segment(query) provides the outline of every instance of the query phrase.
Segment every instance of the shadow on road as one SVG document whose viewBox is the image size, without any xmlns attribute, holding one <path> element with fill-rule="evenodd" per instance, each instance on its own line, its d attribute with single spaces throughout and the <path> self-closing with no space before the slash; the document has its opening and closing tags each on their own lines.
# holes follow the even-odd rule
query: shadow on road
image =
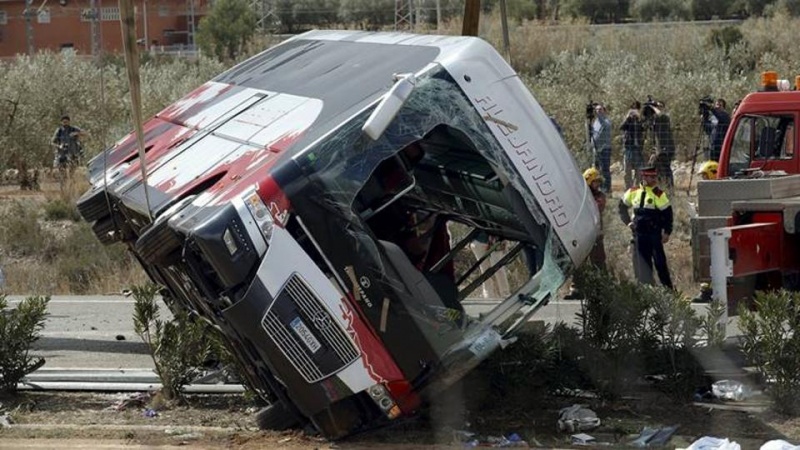
<svg viewBox="0 0 800 450">
<path fill-rule="evenodd" d="M 32 350 L 41 352 L 42 351 L 64 350 L 86 352 L 109 353 L 136 354 L 149 354 L 148 348 L 146 344 L 142 342 L 132 341 L 115 341 L 96 339 L 74 338 L 50 337 L 42 337 L 33 345 Z"/>
</svg>

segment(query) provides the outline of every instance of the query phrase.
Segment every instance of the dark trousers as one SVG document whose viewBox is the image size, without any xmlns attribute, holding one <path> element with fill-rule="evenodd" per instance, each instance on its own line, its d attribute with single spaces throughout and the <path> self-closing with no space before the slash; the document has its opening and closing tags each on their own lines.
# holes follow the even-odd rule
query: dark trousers
<svg viewBox="0 0 800 450">
<path fill-rule="evenodd" d="M 671 289 L 673 288 L 662 241 L 661 235 L 653 233 L 634 233 L 634 260 L 633 262 L 634 270 L 637 280 L 643 283 L 654 285 L 655 281 L 653 273 L 653 267 L 654 265 L 660 281 L 662 285 Z"/>
<path fill-rule="evenodd" d="M 595 158 L 595 167 L 600 171 L 603 178 L 601 190 L 606 193 L 611 193 L 611 173 L 610 169 L 611 161 L 611 148 L 604 148 L 596 151 Z"/>
<path fill-rule="evenodd" d="M 657 173 L 658 181 L 661 186 L 666 186 L 668 191 L 672 192 L 674 185 L 674 179 L 671 164 L 673 156 L 667 153 L 661 152 L 655 156 L 654 163 Z"/>
</svg>

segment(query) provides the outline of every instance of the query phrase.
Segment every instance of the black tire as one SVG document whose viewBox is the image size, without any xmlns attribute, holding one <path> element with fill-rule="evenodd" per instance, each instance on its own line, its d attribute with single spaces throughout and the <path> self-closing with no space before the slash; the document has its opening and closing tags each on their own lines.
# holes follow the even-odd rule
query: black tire
<svg viewBox="0 0 800 450">
<path fill-rule="evenodd" d="M 260 410 L 255 417 L 255 421 L 260 430 L 265 430 L 282 431 L 290 429 L 300 425 L 299 420 L 295 417 L 294 413 L 281 402 L 275 402 Z"/>
<path fill-rule="evenodd" d="M 77 207 L 82 217 L 88 222 L 93 222 L 103 218 L 109 216 L 111 212 L 108 208 L 109 204 L 106 197 L 106 193 L 104 189 L 93 189 L 83 194 L 77 203 Z"/>
<path fill-rule="evenodd" d="M 136 242 L 134 248 L 137 254 L 148 264 L 163 266 L 167 266 L 175 262 L 179 256 L 183 242 L 181 237 L 173 230 L 169 227 L 167 218 L 163 220 L 158 220 L 149 226 Z"/>
</svg>

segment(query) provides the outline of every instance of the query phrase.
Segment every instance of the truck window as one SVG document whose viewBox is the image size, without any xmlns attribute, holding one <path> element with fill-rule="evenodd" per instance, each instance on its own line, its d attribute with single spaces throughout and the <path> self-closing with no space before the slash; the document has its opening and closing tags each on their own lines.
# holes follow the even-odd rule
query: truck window
<svg viewBox="0 0 800 450">
<path fill-rule="evenodd" d="M 790 116 L 759 116 L 754 118 L 756 130 L 756 145 L 754 155 L 754 160 L 779 159 L 791 159 L 794 151 L 793 140 L 794 119 Z"/>
<path fill-rule="evenodd" d="M 750 117 L 742 117 L 738 122 L 733 139 L 730 156 L 729 167 L 732 174 L 749 167 L 751 157 L 752 137 L 752 133 L 754 118 Z"/>
<path fill-rule="evenodd" d="M 749 168 L 751 162 L 794 158 L 794 117 L 790 115 L 778 115 L 772 116 L 756 115 L 740 117 L 735 129 L 730 156 L 730 174 Z"/>
</svg>

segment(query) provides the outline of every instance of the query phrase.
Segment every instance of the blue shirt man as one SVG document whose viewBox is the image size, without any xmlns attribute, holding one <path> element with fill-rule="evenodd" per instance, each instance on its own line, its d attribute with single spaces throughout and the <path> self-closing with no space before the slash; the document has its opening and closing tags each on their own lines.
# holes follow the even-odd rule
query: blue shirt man
<svg viewBox="0 0 800 450">
<path fill-rule="evenodd" d="M 607 112 L 605 106 L 598 103 L 595 107 L 595 117 L 592 123 L 592 140 L 595 151 L 594 160 L 595 158 L 595 166 L 600 170 L 603 179 L 602 188 L 603 192 L 608 193 L 611 191 L 611 174 L 610 170 L 611 156 L 612 125 L 610 120 L 607 116 Z"/>
</svg>

